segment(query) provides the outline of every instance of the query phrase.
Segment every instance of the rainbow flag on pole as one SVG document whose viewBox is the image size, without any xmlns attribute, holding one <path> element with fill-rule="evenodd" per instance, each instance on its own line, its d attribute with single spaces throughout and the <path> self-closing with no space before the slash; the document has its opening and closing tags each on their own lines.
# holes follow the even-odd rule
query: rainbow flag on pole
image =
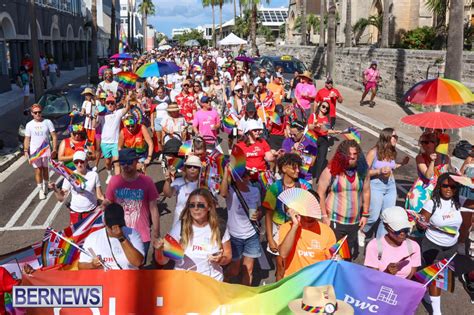
<svg viewBox="0 0 474 315">
<path fill-rule="evenodd" d="M 29 155 L 29 162 L 31 163 L 42 157 L 49 149 L 49 145 L 48 141 L 44 141 L 37 150 L 33 153 Z"/>
<path fill-rule="evenodd" d="M 435 282 L 436 286 L 444 290 L 452 292 L 454 289 L 453 272 L 454 268 L 449 264 L 456 254 L 455 254 L 449 259 L 443 259 L 436 263 L 426 267 L 414 274 L 414 279 L 421 283 L 422 283 L 426 286 L 431 282 Z"/>
<path fill-rule="evenodd" d="M 361 142 L 361 135 L 359 130 L 358 130 L 354 127 L 349 127 L 341 134 L 348 140 L 353 140 L 357 142 L 359 145 Z"/>
<path fill-rule="evenodd" d="M 338 254 L 343 259 L 350 259 L 351 257 L 350 251 L 347 240 L 347 235 L 341 239 L 334 244 L 329 250 L 333 258 Z"/>
</svg>

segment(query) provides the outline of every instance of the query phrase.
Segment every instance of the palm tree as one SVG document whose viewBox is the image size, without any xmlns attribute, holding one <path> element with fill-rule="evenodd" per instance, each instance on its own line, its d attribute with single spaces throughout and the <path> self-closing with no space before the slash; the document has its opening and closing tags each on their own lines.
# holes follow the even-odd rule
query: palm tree
<svg viewBox="0 0 474 315">
<path fill-rule="evenodd" d="M 351 47 L 352 45 L 352 27 L 351 23 L 352 13 L 352 5 L 351 0 L 347 0 L 346 9 L 346 16 L 345 35 L 345 47 Z"/>
<path fill-rule="evenodd" d="M 235 22 L 237 17 L 236 2 L 238 0 L 233 0 L 234 12 L 234 24 Z"/>
<path fill-rule="evenodd" d="M 264 1 L 268 4 L 271 0 L 245 0 L 242 4 L 246 4 L 251 7 L 251 18 L 250 33 L 251 45 L 252 55 L 256 55 L 257 50 L 256 39 L 257 32 L 258 14 L 258 5 L 260 5 L 262 1 Z"/>
<path fill-rule="evenodd" d="M 218 1 L 219 9 L 220 28 L 219 33 L 219 39 L 222 39 L 222 9 L 224 4 L 229 2 L 233 0 L 216 0 Z M 235 25 L 235 21 L 234 19 L 234 23 Z"/>
<path fill-rule="evenodd" d="M 33 64 L 34 64 L 33 69 L 33 87 L 35 95 L 35 101 L 40 98 L 44 91 L 44 83 L 42 79 L 42 75 L 41 70 L 38 66 L 40 57 L 39 55 L 38 36 L 36 18 L 35 0 L 28 0 L 29 7 L 28 5 L 30 20 L 31 44 L 31 53 Z"/>
<path fill-rule="evenodd" d="M 98 31 L 97 20 L 97 0 L 92 0 L 91 5 L 92 24 L 91 27 L 91 55 L 90 62 L 91 64 L 90 81 L 93 85 L 98 83 L 98 61 L 97 56 L 98 50 L 97 35 Z"/>
<path fill-rule="evenodd" d="M 212 21 L 213 19 L 212 36 L 213 46 L 216 47 L 216 43 L 215 24 L 215 9 L 216 1 L 218 0 L 202 0 L 202 4 L 204 8 L 205 7 L 211 6 L 212 10 Z"/>
<path fill-rule="evenodd" d="M 155 7 L 152 0 L 143 0 L 143 2 L 139 5 L 139 9 L 142 14 L 143 18 L 143 50 L 147 50 L 147 17 L 150 15 L 154 15 L 155 13 Z"/>
<path fill-rule="evenodd" d="M 319 17 L 318 17 L 313 14 L 310 14 L 306 16 L 307 34 L 311 34 L 311 30 L 314 33 L 318 30 L 320 26 L 320 22 Z M 294 25 L 293 30 L 301 33 L 301 25 L 302 25 L 300 16 L 298 16 L 295 21 Z"/>
<path fill-rule="evenodd" d="M 367 18 L 362 18 L 357 21 L 354 25 L 353 27 L 353 31 L 355 34 L 355 40 L 356 44 L 359 42 L 360 38 L 368 26 L 373 26 L 377 28 L 379 37 L 381 36 L 382 30 L 382 20 L 384 18 L 380 15 L 372 15 L 374 16 L 370 16 L 366 19 Z"/>
<path fill-rule="evenodd" d="M 446 25 L 446 17 L 448 10 L 449 0 L 426 0 L 425 6 L 435 15 L 435 21 L 434 25 L 436 32 L 433 49 L 439 50 L 445 47 L 446 45 L 447 28 Z"/>
<path fill-rule="evenodd" d="M 110 51 L 111 55 L 115 54 L 116 52 L 116 44 L 117 40 L 116 29 L 116 1 L 118 0 L 112 0 L 111 5 L 111 30 L 110 43 L 109 48 L 110 46 Z"/>
<path fill-rule="evenodd" d="M 383 15 L 382 22 L 381 43 L 381 47 L 386 49 L 389 45 L 389 34 L 390 22 L 390 18 L 391 0 L 383 0 Z"/>
<path fill-rule="evenodd" d="M 333 72 L 334 68 L 335 50 L 336 42 L 336 8 L 334 0 L 329 0 L 328 5 L 328 37 L 327 60 L 326 71 L 328 77 L 332 77 Z"/>
<path fill-rule="evenodd" d="M 320 3 L 320 25 L 319 30 L 320 36 L 319 43 L 319 47 L 324 47 L 325 45 L 325 27 L 323 22 L 323 18 L 325 14 L 325 6 L 326 0 L 321 0 Z"/>
<path fill-rule="evenodd" d="M 307 45 L 307 26 L 306 11 L 306 7 L 307 5 L 306 0 L 300 0 L 300 11 L 301 31 L 301 45 L 303 46 Z"/>
</svg>

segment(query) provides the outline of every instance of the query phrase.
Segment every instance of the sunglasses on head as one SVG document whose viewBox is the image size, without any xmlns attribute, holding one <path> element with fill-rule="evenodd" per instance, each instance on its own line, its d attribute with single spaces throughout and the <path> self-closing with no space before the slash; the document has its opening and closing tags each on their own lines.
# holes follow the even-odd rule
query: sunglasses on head
<svg viewBox="0 0 474 315">
<path fill-rule="evenodd" d="M 186 165 L 186 168 L 189 169 L 200 169 L 200 167 L 199 166 L 191 165 Z"/>
<path fill-rule="evenodd" d="M 200 203 L 189 203 L 188 207 L 191 209 L 195 208 L 200 209 L 204 209 L 206 208 L 206 204 L 204 203 L 198 202 Z"/>
<path fill-rule="evenodd" d="M 31 113 L 37 115 L 35 114 L 40 114 L 43 112 L 41 111 L 35 111 Z"/>
<path fill-rule="evenodd" d="M 446 184 L 442 184 L 441 187 L 442 188 L 446 189 L 449 188 L 452 190 L 458 189 L 457 188 L 457 186 L 455 185 Z"/>
</svg>

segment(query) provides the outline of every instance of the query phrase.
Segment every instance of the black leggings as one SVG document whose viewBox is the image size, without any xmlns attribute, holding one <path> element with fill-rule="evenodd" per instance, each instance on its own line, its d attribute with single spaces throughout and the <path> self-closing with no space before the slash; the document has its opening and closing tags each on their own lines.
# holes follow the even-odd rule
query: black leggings
<svg viewBox="0 0 474 315">
<path fill-rule="evenodd" d="M 316 156 L 316 161 L 313 167 L 312 172 L 313 180 L 314 178 L 317 182 L 322 172 L 326 166 L 327 162 L 327 156 L 329 145 L 329 141 L 327 136 L 320 136 L 317 141 L 318 149 L 317 158 Z"/>
</svg>

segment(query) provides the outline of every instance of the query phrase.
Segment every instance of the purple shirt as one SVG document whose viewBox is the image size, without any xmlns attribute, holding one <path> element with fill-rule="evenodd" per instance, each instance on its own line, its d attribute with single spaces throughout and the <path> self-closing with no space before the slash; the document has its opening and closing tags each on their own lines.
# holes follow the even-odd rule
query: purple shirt
<svg viewBox="0 0 474 315">
<path fill-rule="evenodd" d="M 300 178 L 310 181 L 312 177 L 310 170 L 311 166 L 313 165 L 315 160 L 314 158 L 317 154 L 317 148 L 314 143 L 305 138 L 296 151 L 301 157 L 303 161 L 303 165 L 300 169 Z M 295 142 L 292 138 L 288 138 L 283 141 L 282 148 L 286 153 L 292 152 Z"/>
</svg>

